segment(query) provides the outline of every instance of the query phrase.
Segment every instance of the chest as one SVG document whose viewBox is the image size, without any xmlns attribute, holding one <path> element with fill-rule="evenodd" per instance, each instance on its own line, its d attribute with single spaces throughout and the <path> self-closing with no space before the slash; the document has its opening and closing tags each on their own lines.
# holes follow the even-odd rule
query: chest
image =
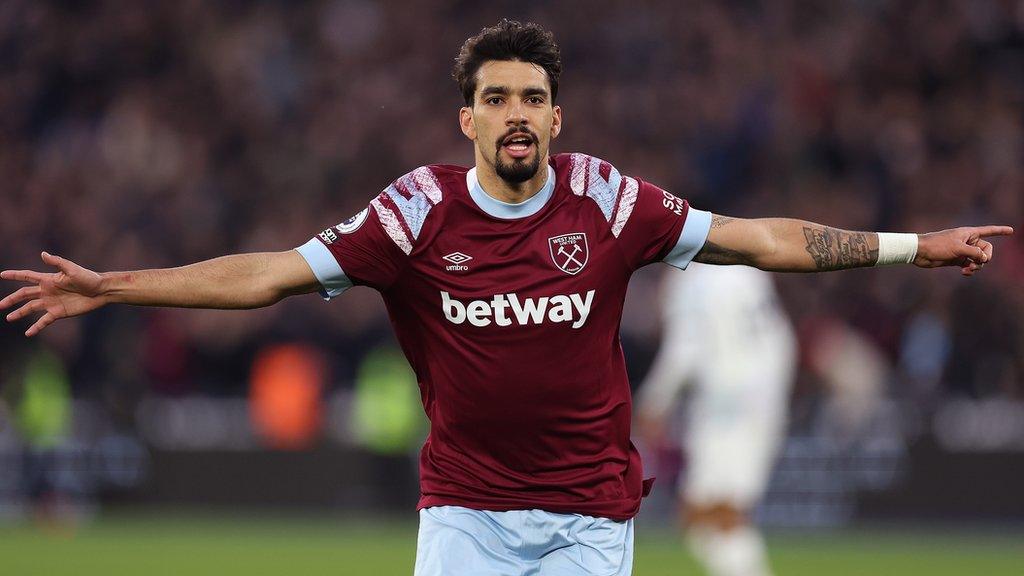
<svg viewBox="0 0 1024 576">
<path fill-rule="evenodd" d="M 607 286 L 624 278 L 625 264 L 607 224 L 596 210 L 577 209 L 567 205 L 535 218 L 503 222 L 469 213 L 453 212 L 432 234 L 429 242 L 412 260 L 414 276 L 434 289 L 469 296 L 482 296 L 513 292 L 534 295 L 571 294 Z"/>
</svg>

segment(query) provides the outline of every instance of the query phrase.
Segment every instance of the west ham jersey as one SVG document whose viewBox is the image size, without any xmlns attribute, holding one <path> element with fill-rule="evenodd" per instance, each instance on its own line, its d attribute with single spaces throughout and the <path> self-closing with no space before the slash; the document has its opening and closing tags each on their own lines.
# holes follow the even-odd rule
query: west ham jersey
<svg viewBox="0 0 1024 576">
<path fill-rule="evenodd" d="M 550 157 L 547 182 L 540 192 L 521 204 L 501 203 L 484 193 L 472 168 L 442 165 L 423 166 L 393 182 L 356 216 L 322 232 L 298 249 L 322 284 L 325 297 L 334 297 L 353 285 L 365 285 L 380 291 L 401 346 L 418 378 L 423 406 L 432 425 L 420 458 L 421 506 L 455 505 L 484 510 L 535 509 L 625 519 L 636 514 L 644 491 L 640 458 L 630 441 L 631 397 L 618 331 L 628 280 L 637 268 L 661 260 L 683 269 L 704 244 L 710 225 L 710 213 L 689 208 L 687 202 L 646 182 L 623 175 L 605 161 L 581 154 L 561 154 Z"/>
</svg>

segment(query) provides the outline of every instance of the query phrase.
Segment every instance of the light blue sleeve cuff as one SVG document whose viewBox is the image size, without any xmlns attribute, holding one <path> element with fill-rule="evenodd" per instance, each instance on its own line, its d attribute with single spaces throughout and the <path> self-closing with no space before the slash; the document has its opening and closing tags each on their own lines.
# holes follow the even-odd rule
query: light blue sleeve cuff
<svg viewBox="0 0 1024 576">
<path fill-rule="evenodd" d="M 676 245 L 662 261 L 680 269 L 685 269 L 704 245 L 710 230 L 712 216 L 711 212 L 695 209 L 691 207 L 688 211 L 686 220 Z"/>
<path fill-rule="evenodd" d="M 306 260 L 322 287 L 320 293 L 325 300 L 338 296 L 353 285 L 352 281 L 348 278 L 331 252 L 321 241 L 314 237 L 295 250 Z"/>
</svg>

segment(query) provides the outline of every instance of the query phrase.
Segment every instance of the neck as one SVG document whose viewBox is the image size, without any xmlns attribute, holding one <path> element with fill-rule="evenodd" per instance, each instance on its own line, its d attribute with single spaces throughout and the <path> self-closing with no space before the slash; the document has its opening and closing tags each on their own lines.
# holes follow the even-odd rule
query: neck
<svg viewBox="0 0 1024 576">
<path fill-rule="evenodd" d="M 485 162 L 478 156 L 476 164 L 476 175 L 482 189 L 489 196 L 504 203 L 517 204 L 525 201 L 536 195 L 544 186 L 548 178 L 547 161 L 547 155 L 534 176 L 528 180 L 520 183 L 511 183 L 498 176 L 493 165 Z"/>
</svg>

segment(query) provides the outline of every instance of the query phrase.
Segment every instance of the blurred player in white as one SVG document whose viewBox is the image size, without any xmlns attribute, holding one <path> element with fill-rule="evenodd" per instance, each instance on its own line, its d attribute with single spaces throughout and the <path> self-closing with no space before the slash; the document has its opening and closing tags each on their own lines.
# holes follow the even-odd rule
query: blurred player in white
<svg viewBox="0 0 1024 576">
<path fill-rule="evenodd" d="M 770 574 L 762 537 L 750 520 L 750 512 L 764 493 L 775 455 L 785 434 L 788 399 L 796 361 L 797 346 L 790 322 L 778 304 L 771 274 L 751 267 L 692 264 L 686 272 L 668 274 L 665 287 L 664 332 L 660 352 L 638 395 L 639 419 L 642 433 L 653 443 L 661 443 L 674 402 L 684 388 L 691 388 L 684 444 L 688 462 L 681 484 L 681 516 L 692 553 L 712 576 L 765 576 Z"/>
</svg>

